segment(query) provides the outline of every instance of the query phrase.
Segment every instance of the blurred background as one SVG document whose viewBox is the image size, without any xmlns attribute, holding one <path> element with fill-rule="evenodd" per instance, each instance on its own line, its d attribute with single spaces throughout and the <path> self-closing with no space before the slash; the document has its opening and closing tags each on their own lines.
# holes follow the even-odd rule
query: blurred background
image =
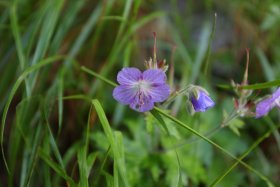
<svg viewBox="0 0 280 187">
<path fill-rule="evenodd" d="M 122 67 L 131 66 L 144 70 L 144 61 L 153 56 L 153 32 L 157 32 L 157 59 L 165 59 L 170 68 L 174 68 L 174 76 L 168 71 L 169 83 L 174 91 L 185 87 L 189 84 L 197 84 L 206 88 L 215 102 L 215 107 L 204 113 L 200 113 L 190 116 L 186 109 L 186 97 L 180 96 L 165 110 L 200 133 L 205 135 L 238 158 L 253 145 L 256 145 L 243 160 L 260 173 L 264 178 L 239 164 L 215 186 L 235 187 L 240 186 L 265 186 L 269 184 L 280 185 L 280 137 L 277 128 L 279 124 L 279 113 L 276 108 L 266 117 L 259 119 L 252 117 L 235 118 L 226 128 L 220 128 L 225 116 L 234 110 L 233 101 L 234 91 L 219 85 L 230 85 L 231 80 L 241 84 L 246 65 L 246 48 L 250 48 L 249 85 L 279 79 L 280 62 L 280 2 L 276 0 L 237 0 L 233 1 L 203 0 L 172 0 L 168 1 L 152 0 L 101 0 L 97 1 L 83 0 L 0 0 L 0 97 L 2 154 L 0 164 L 0 186 L 188 186 L 209 186 L 229 169 L 236 161 L 208 143 L 188 131 L 177 126 L 172 120 L 164 119 L 170 133 L 169 136 L 153 115 L 135 112 L 127 106 L 120 105 L 112 97 L 113 86 L 95 77 L 101 76 L 116 83 L 116 76 Z M 89 99 L 98 99 L 110 124 L 115 144 L 120 153 L 117 157 L 113 152 L 112 141 L 103 128 L 103 123 Z M 255 91 L 252 96 L 253 101 L 272 92 L 274 88 Z M 267 136 L 263 135 L 269 131 L 273 131 Z M 86 71 L 83 66 L 94 72 Z"/>
</svg>

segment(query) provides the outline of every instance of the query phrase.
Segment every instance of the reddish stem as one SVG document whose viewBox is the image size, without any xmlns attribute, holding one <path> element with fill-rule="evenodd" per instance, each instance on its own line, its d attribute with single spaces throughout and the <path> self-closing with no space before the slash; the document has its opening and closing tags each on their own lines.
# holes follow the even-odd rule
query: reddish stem
<svg viewBox="0 0 280 187">
<path fill-rule="evenodd" d="M 154 59 L 153 59 L 155 66 L 157 62 L 156 59 L 156 32 L 153 32 L 154 40 L 154 44 L 153 51 Z"/>
</svg>

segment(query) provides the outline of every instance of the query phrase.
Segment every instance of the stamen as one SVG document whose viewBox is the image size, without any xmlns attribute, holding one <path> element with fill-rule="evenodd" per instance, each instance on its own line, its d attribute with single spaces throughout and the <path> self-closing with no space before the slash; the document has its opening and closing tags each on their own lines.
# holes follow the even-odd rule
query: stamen
<svg viewBox="0 0 280 187">
<path fill-rule="evenodd" d="M 145 104 L 143 96 L 143 93 L 141 91 L 139 94 L 139 99 L 138 97 L 139 101 L 139 105 L 141 106 Z"/>
</svg>

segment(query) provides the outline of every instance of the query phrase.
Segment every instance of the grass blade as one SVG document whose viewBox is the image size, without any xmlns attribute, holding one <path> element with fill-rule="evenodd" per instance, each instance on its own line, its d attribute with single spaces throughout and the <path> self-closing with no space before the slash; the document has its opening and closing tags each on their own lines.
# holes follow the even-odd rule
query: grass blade
<svg viewBox="0 0 280 187">
<path fill-rule="evenodd" d="M 98 78 L 103 81 L 110 85 L 115 87 L 116 85 L 117 87 L 117 84 L 113 82 L 101 75 L 83 66 L 81 68 L 82 72 L 83 71 Z"/>
<path fill-rule="evenodd" d="M 31 65 L 37 64 L 39 61 L 45 54 L 49 46 L 51 38 L 55 29 L 56 24 L 62 7 L 64 1 L 63 0 L 59 0 L 57 1 L 48 1 L 46 6 L 48 7 L 48 11 L 43 21 L 44 23 L 40 33 L 39 40 L 37 44 L 34 56 L 31 62 Z M 31 91 L 33 90 L 37 77 L 38 73 L 35 72 L 35 74 L 31 74 L 31 76 L 29 80 L 31 84 Z"/>
<path fill-rule="evenodd" d="M 71 177 L 68 176 L 67 173 L 65 173 L 63 169 L 50 158 L 48 154 L 46 154 L 43 150 L 39 148 L 39 149 L 38 153 L 41 159 L 49 166 L 60 176 L 65 179 L 68 183 L 70 183 L 71 186 L 76 186 L 74 182 Z"/>
<path fill-rule="evenodd" d="M 92 103 L 95 108 L 100 121 L 102 125 L 104 131 L 112 148 L 114 157 L 114 162 L 116 162 L 118 169 L 118 171 L 121 177 L 123 183 L 125 187 L 129 186 L 129 184 L 126 177 L 125 170 L 125 164 L 122 159 L 121 155 L 122 155 L 120 147 L 121 146 L 117 144 L 118 140 L 115 137 L 112 131 L 106 116 L 104 111 L 99 101 L 95 99 L 91 101 L 93 102 Z"/>
<path fill-rule="evenodd" d="M 242 89 L 249 89 L 253 90 L 258 89 L 265 89 L 270 88 L 276 86 L 280 86 L 280 79 L 278 79 L 276 80 L 263 83 L 251 84 L 252 85 L 242 86 Z"/>
<path fill-rule="evenodd" d="M 84 43 L 88 37 L 91 32 L 93 28 L 96 24 L 101 14 L 101 11 L 102 9 L 100 5 L 96 7 L 96 8 L 92 13 L 82 30 L 78 37 L 74 43 L 73 46 L 68 54 L 70 58 L 74 58 L 77 54 Z M 66 64 L 66 68 L 69 68 L 71 65 L 71 61 L 65 61 L 64 63 Z"/>
<path fill-rule="evenodd" d="M 7 101 L 5 105 L 4 110 L 2 117 L 1 132 L 0 130 L 1 137 L 0 141 L 1 145 L 1 149 L 3 158 L 7 171 L 9 172 L 9 169 L 6 161 L 3 147 L 4 131 L 6 119 L 9 108 L 9 107 L 16 92 L 22 82 L 30 73 L 34 72 L 39 69 L 45 66 L 46 65 L 53 63 L 66 57 L 62 56 L 54 56 L 41 61 L 38 63 L 26 69 L 19 77 L 14 84 L 10 93 Z"/>
<path fill-rule="evenodd" d="M 78 164 L 79 168 L 80 178 L 79 186 L 83 187 L 87 187 L 89 186 L 88 181 L 87 173 L 88 171 L 87 164 L 86 153 L 86 149 L 87 148 L 83 147 L 78 151 L 77 159 L 78 157 Z"/>
<path fill-rule="evenodd" d="M 271 81 L 275 79 L 274 71 L 273 70 L 270 64 L 269 63 L 269 62 L 263 51 L 259 48 L 256 49 L 256 54 L 260 61 L 262 68 L 264 71 L 265 76 L 268 81 Z"/>
<path fill-rule="evenodd" d="M 191 73 L 190 82 L 194 84 L 200 72 L 201 67 L 207 54 L 208 48 L 211 41 L 210 37 L 211 35 L 211 30 L 209 25 L 207 23 L 203 29 L 199 43 L 197 54 L 196 56 L 192 70 L 192 75 Z"/>
<path fill-rule="evenodd" d="M 64 84 L 64 79 L 65 69 L 64 67 L 60 73 L 59 73 L 58 90 L 58 126 L 59 124 L 58 134 L 60 134 L 63 120 L 63 100 Z"/>
</svg>

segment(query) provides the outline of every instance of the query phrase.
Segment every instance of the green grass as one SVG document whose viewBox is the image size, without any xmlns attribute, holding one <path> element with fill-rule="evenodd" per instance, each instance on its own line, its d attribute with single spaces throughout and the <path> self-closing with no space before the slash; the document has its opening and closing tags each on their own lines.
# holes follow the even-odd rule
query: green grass
<svg viewBox="0 0 280 187">
<path fill-rule="evenodd" d="M 222 128 L 224 110 L 228 113 L 234 110 L 232 99 L 234 95 L 230 80 L 241 83 L 246 64 L 246 48 L 250 48 L 249 83 L 240 88 L 254 90 L 250 100 L 256 101 L 280 86 L 280 62 L 279 16 L 280 4 L 276 1 L 220 1 L 206 0 L 199 2 L 174 0 L 170 1 L 112 0 L 105 1 L 27 0 L 0 0 L 0 83 L 1 137 L 0 186 L 48 186 L 120 186 L 219 186 L 223 187 L 248 186 L 280 186 L 279 176 L 280 166 L 278 157 L 280 149 L 279 122 L 279 109 L 273 109 L 267 117 L 256 119 L 252 116 L 229 120 L 231 122 Z M 197 113 L 193 116 L 189 115 L 186 109 L 186 96 L 174 93 L 174 98 L 166 104 L 158 104 L 152 111 L 145 113 L 138 113 L 114 100 L 111 93 L 117 84 L 116 79 L 118 71 L 123 67 L 132 66 L 144 70 L 143 62 L 153 56 L 153 32 L 157 32 L 157 60 L 165 59 L 170 66 L 167 82 L 177 91 L 186 88 L 190 83 L 201 85 L 208 90 L 216 105 L 205 113 Z"/>
</svg>

